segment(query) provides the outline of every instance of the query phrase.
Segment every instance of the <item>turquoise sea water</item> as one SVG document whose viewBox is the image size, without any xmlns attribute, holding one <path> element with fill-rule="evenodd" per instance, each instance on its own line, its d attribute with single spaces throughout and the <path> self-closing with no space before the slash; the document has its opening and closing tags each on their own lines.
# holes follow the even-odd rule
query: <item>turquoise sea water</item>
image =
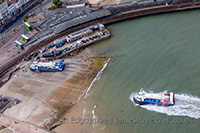
<svg viewBox="0 0 200 133">
<path fill-rule="evenodd" d="M 85 52 L 86 55 L 88 51 L 91 51 L 87 54 L 113 56 L 100 79 L 96 81 L 86 97 L 81 99 L 79 106 L 81 106 L 83 111 L 83 116 L 87 118 L 96 118 L 108 120 L 108 123 L 90 125 L 94 132 L 121 132 L 126 133 L 130 132 L 143 133 L 169 133 L 189 133 L 187 132 L 198 133 L 200 129 L 199 125 L 200 121 L 200 16 L 200 10 L 194 10 L 192 11 L 182 12 L 158 15 L 129 20 L 107 26 L 112 35 L 111 39 L 98 43 L 88 48 Z M 166 90 L 176 92 L 176 103 L 174 107 L 140 106 L 136 106 L 130 97 L 133 92 L 137 92 L 140 88 L 144 88 L 145 90 L 158 92 Z M 181 124 L 175 120 L 181 120 L 184 122 Z M 143 119 L 150 120 L 146 124 Z M 193 122 L 188 124 L 187 120 Z M 153 120 L 162 120 L 162 122 Z"/>
</svg>

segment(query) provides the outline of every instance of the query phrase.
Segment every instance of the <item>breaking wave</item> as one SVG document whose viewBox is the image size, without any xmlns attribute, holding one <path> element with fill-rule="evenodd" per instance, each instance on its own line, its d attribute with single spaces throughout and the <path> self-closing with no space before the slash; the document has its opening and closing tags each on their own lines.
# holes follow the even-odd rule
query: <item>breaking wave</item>
<svg viewBox="0 0 200 133">
<path fill-rule="evenodd" d="M 103 73 L 103 72 L 107 66 L 111 58 L 109 58 L 104 64 L 103 68 L 100 70 L 90 85 L 87 89 L 85 94 L 87 94 L 83 97 L 85 98 L 89 95 L 88 92 L 89 92 L 91 88 L 97 80 L 99 80 Z"/>
<path fill-rule="evenodd" d="M 134 91 L 130 96 L 130 100 L 134 103 L 135 106 L 139 106 L 148 110 L 166 114 L 170 116 L 170 115 L 177 116 L 187 116 L 192 118 L 199 119 L 200 117 L 200 98 L 185 94 L 175 94 L 175 105 L 173 106 L 166 107 L 162 106 L 152 105 L 141 105 L 135 104 L 134 100 L 133 102 L 133 97 L 135 93 Z"/>
<path fill-rule="evenodd" d="M 88 98 L 86 97 L 90 95 L 88 93 L 96 81 L 99 80 L 103 73 L 103 72 L 107 66 L 109 62 L 111 59 L 110 57 L 104 64 L 103 68 L 101 69 L 93 80 L 90 85 L 86 90 L 87 91 L 83 91 L 85 92 L 81 94 L 78 99 L 78 104 L 79 102 L 84 95 L 84 98 Z"/>
</svg>

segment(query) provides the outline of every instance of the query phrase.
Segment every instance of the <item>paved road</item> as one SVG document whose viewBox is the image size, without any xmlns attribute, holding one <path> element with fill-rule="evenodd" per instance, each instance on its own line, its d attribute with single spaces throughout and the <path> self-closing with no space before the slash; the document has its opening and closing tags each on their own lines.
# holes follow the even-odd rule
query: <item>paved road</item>
<svg viewBox="0 0 200 133">
<path fill-rule="evenodd" d="M 25 14 L 21 17 L 13 24 L 7 29 L 4 31 L 0 37 L 0 44 L 5 38 L 6 40 L 6 36 L 7 38 L 11 32 L 18 27 L 21 26 L 22 29 L 16 33 L 13 37 L 9 39 L 6 43 L 1 46 L 0 47 L 0 56 L 3 56 L 5 52 L 9 52 L 12 47 L 14 47 L 14 43 L 13 42 L 18 39 L 21 34 L 25 34 L 29 32 L 25 29 L 27 28 L 24 28 L 23 23 L 23 19 L 27 14 L 32 13 L 38 10 L 39 10 L 39 13 L 44 12 L 42 8 L 47 4 L 48 4 L 52 1 L 50 0 L 49 0 L 45 2 L 41 5 L 39 5 L 34 8 L 30 11 Z M 16 54 L 17 51 L 13 51 L 11 54 L 14 53 L 12 54 Z M 3 58 L 2 58 L 3 60 L 0 60 L 1 63 L 3 63 L 2 61 L 5 59 Z M 11 57 L 14 55 L 9 56 Z M 19 49 L 18 51 L 20 51 Z"/>
<path fill-rule="evenodd" d="M 1 34 L 0 38 L 0 42 L 1 44 L 3 40 L 7 38 L 5 37 L 8 37 L 11 32 L 19 26 L 23 26 L 23 19 L 27 14 L 32 13 L 38 10 L 40 11 L 38 12 L 44 12 L 42 9 L 45 5 L 51 2 L 51 0 L 49 0 L 45 2 L 41 5 L 37 6 L 36 7 L 32 9 L 33 10 L 28 12 L 22 16 L 13 24 L 7 29 L 3 32 Z"/>
<path fill-rule="evenodd" d="M 7 40 L 9 41 L 5 43 L 0 49 L 0 55 L 4 53 L 5 52 L 7 52 L 10 48 L 14 46 L 14 43 L 12 43 L 16 40 L 17 40 L 18 37 L 22 34 L 23 34 L 23 32 L 25 28 L 23 26 L 22 29 L 17 32 L 10 40 Z"/>
</svg>

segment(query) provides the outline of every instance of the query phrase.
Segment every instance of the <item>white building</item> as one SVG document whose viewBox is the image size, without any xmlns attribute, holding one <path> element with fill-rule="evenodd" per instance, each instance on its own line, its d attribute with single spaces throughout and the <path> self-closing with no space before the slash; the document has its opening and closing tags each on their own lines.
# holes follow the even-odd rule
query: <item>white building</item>
<svg viewBox="0 0 200 133">
<path fill-rule="evenodd" d="M 18 0 L 18 2 L 14 5 L 16 5 L 16 9 L 18 9 L 22 10 L 22 6 L 24 5 L 24 0 Z"/>
<path fill-rule="evenodd" d="M 1 20 L 8 16 L 8 5 L 6 1 L 4 1 L 4 2 L 0 4 L 0 20 Z"/>
<path fill-rule="evenodd" d="M 12 15 L 16 15 L 16 11 L 17 9 L 22 10 L 22 6 L 30 1 L 28 0 L 6 0 L 8 1 L 4 0 L 0 0 L 0 25 L 8 22 L 6 21 L 10 19 L 14 16 Z M 9 6 L 8 4 L 9 2 Z"/>
<path fill-rule="evenodd" d="M 30 1 L 28 0 L 24 0 L 24 4 L 28 3 Z"/>
<path fill-rule="evenodd" d="M 30 1 L 28 0 L 18 0 L 18 2 L 14 5 L 16 5 L 16 9 L 22 9 L 22 6 Z"/>
<path fill-rule="evenodd" d="M 16 14 L 16 5 L 14 4 L 10 4 L 7 9 L 8 9 L 8 13 L 11 14 Z"/>
</svg>

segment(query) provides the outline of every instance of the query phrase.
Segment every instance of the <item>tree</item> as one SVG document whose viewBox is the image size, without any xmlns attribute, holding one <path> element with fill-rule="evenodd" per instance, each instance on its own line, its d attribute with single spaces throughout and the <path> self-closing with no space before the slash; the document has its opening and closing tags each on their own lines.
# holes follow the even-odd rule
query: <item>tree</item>
<svg viewBox="0 0 200 133">
<path fill-rule="evenodd" d="M 59 7 L 64 3 L 61 1 L 59 1 L 57 4 L 58 8 Z"/>
<path fill-rule="evenodd" d="M 59 1 L 60 0 L 52 0 L 52 3 L 56 6 Z"/>
<path fill-rule="evenodd" d="M 62 1 L 58 0 L 52 0 L 52 2 L 56 7 L 60 7 L 63 3 Z"/>
</svg>

